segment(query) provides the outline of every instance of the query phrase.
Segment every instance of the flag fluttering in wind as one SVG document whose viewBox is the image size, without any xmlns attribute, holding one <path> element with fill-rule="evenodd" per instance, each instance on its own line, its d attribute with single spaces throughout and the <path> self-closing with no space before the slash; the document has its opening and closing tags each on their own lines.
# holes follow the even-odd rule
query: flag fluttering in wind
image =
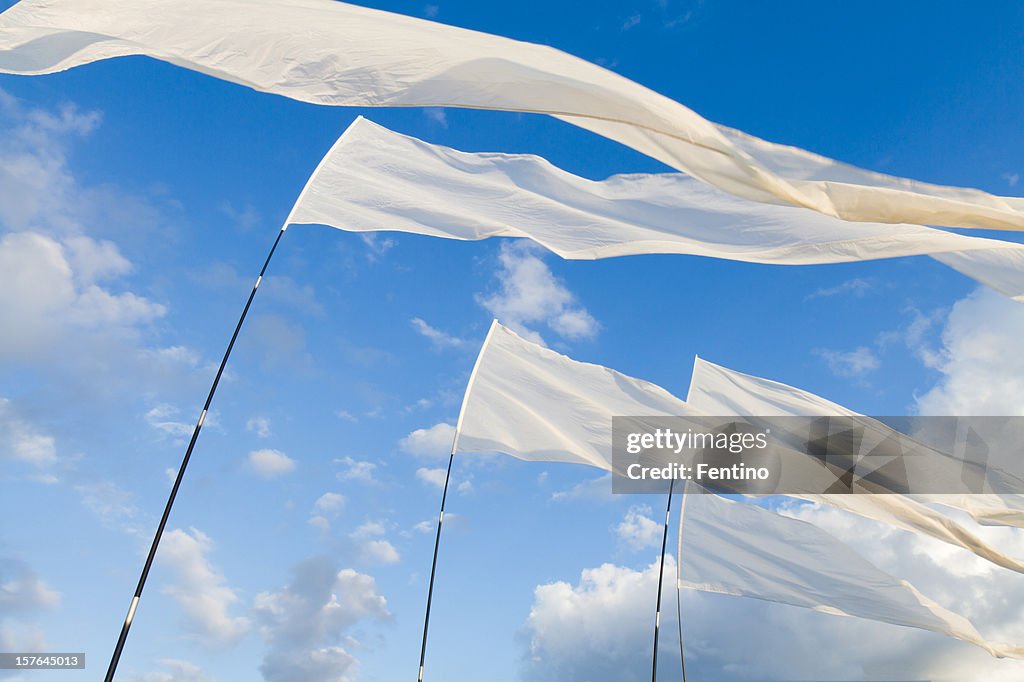
<svg viewBox="0 0 1024 682">
<path fill-rule="evenodd" d="M 940 607 L 906 583 L 884 573 L 815 525 L 781 516 L 752 505 L 730 502 L 712 495 L 695 495 L 686 501 L 683 542 L 690 548 L 681 554 L 682 587 L 752 597 L 935 631 L 978 645 L 996 656 L 1024 657 L 1024 649 L 986 642 L 967 620 Z M 472 373 L 460 413 L 454 449 L 458 452 L 499 452 L 534 461 L 574 462 L 611 470 L 612 415 L 672 415 L 695 416 L 705 414 L 661 388 L 598 365 L 579 362 L 522 338 L 496 321 L 491 326 Z"/>
<path fill-rule="evenodd" d="M 47 74 L 108 58 L 145 55 L 255 89 L 321 105 L 458 107 L 548 114 L 630 147 L 730 193 L 763 202 L 803 207 L 846 220 L 1024 230 L 1024 198 L 995 196 L 978 190 L 941 186 L 866 171 L 796 148 L 768 142 L 708 121 L 685 106 L 613 72 L 553 48 L 330 0 L 99 0 L 23 0 L 0 15 L 0 73 Z"/>
<path fill-rule="evenodd" d="M 578 361 L 524 339 L 495 320 L 481 349 L 467 388 L 456 429 L 454 451 L 459 452 L 498 452 L 526 460 L 585 464 L 612 471 L 612 417 L 619 415 L 695 416 L 699 414 L 680 399 L 654 384 L 628 376 L 602 366 Z"/>
<path fill-rule="evenodd" d="M 808 608 L 835 615 L 846 615 L 928 630 L 977 645 L 996 657 L 1024 658 L 1024 647 L 986 641 L 967 619 L 944 608 L 917 591 L 911 584 L 885 573 L 848 546 L 815 525 L 752 505 L 735 502 L 710 494 L 686 495 L 681 528 L 683 550 L 679 559 L 682 588 L 754 598 Z"/>
<path fill-rule="evenodd" d="M 878 494 L 796 495 L 791 496 L 829 505 L 909 531 L 921 533 L 968 550 L 998 565 L 1024 573 L 1024 562 L 1004 554 L 952 519 L 916 500 L 939 502 L 966 512 L 982 523 L 1021 526 L 1024 522 L 1024 497 L 1011 495 L 920 495 Z M 862 415 L 814 394 L 777 382 L 745 374 L 696 358 L 687 400 L 691 407 L 714 415 L 801 416 L 831 416 L 858 417 Z"/>
<path fill-rule="evenodd" d="M 833 263 L 916 255 L 932 256 L 1015 300 L 1024 301 L 1024 245 L 963 235 L 923 226 L 848 222 L 803 209 L 759 203 L 731 195 L 680 173 L 618 175 L 596 182 L 569 173 L 534 155 L 462 152 L 394 132 L 360 117 L 354 121 L 324 158 L 308 182 L 289 219 L 291 223 L 322 224 L 353 231 L 391 230 L 463 240 L 477 240 L 495 236 L 529 238 L 566 259 L 591 259 L 640 254 L 685 254 L 759 263 L 792 265 Z"/>
<path fill-rule="evenodd" d="M 456 452 L 499 452 L 527 460 L 582 463 L 612 471 L 612 416 L 791 415 L 823 415 L 854 414 L 821 398 L 772 382 L 765 383 L 763 392 L 756 389 L 765 381 L 737 373 L 697 358 L 688 401 L 684 401 L 657 386 L 601 366 L 580 362 L 525 340 L 495 320 L 482 347 L 468 385 L 456 429 L 455 448 Z M 826 504 L 912 532 L 927 535 L 972 552 L 999 566 L 1024 573 L 1024 561 L 1006 555 L 949 517 L 906 496 L 895 494 L 849 494 L 827 495 L 793 493 L 789 496 Z"/>
</svg>

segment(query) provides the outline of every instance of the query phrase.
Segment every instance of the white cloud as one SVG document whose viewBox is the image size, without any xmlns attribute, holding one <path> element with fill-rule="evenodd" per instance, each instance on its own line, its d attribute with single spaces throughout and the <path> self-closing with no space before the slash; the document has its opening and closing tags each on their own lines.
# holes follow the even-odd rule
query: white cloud
<svg viewBox="0 0 1024 682">
<path fill-rule="evenodd" d="M 53 436 L 45 433 L 15 414 L 15 410 L 11 401 L 5 398 L 0 398 L 0 458 L 13 458 L 39 467 L 43 467 L 54 464 L 57 460 L 56 440 Z"/>
<path fill-rule="evenodd" d="M 180 414 L 180 409 L 166 403 L 159 403 L 145 413 L 145 419 L 150 426 L 163 434 L 179 441 L 190 438 L 196 425 L 177 420 Z"/>
<path fill-rule="evenodd" d="M 343 509 L 346 501 L 344 496 L 338 493 L 328 492 L 320 496 L 314 504 L 314 508 L 319 511 L 327 513 L 337 513 Z"/>
<path fill-rule="evenodd" d="M 981 679 L 1002 682 L 1023 679 L 1024 662 L 994 659 L 980 649 L 928 632 L 854 618 L 841 618 L 789 606 L 686 590 L 681 594 L 688 673 L 695 679 L 763 680 L 794 679 L 839 679 L 843 680 L 924 679 L 946 682 Z M 657 575 L 657 562 L 641 570 L 608 564 L 584 570 L 578 583 L 557 582 L 538 586 L 525 630 L 524 679 L 536 682 L 572 679 L 613 682 L 649 679 L 651 635 Z M 921 535 L 907 533 L 827 507 L 794 504 L 786 513 L 818 524 L 890 574 L 906 580 L 945 607 L 968 616 L 988 639 L 1024 643 L 1024 625 L 1019 618 L 1019 605 L 1024 599 L 1024 576 L 995 567 L 972 554 Z M 673 583 L 674 563 L 667 562 L 662 619 L 662 643 L 659 667 L 678 671 L 678 652 L 674 644 L 675 629 Z M 980 527 L 965 517 L 956 519 L 1012 555 L 1024 555 L 1024 530 Z"/>
<path fill-rule="evenodd" d="M 149 672 L 129 678 L 130 682 L 213 682 L 213 678 L 204 673 L 200 667 L 188 661 L 167 658 L 157 661 L 163 670 Z"/>
<path fill-rule="evenodd" d="M 561 581 L 537 586 L 525 629 L 527 650 L 524 659 L 524 679 L 541 681 L 586 680 L 590 682 L 630 682 L 643 680 L 645 674 L 649 676 L 651 639 L 658 568 L 656 563 L 641 571 L 609 564 L 583 570 L 577 586 Z M 666 625 L 667 619 L 663 617 L 663 632 L 672 631 Z"/>
<path fill-rule="evenodd" d="M 400 555 L 394 546 L 387 540 L 382 537 L 387 530 L 383 522 L 377 521 L 367 521 L 360 526 L 348 536 L 357 543 L 357 552 L 361 560 L 368 563 L 385 564 L 392 564 L 400 561 Z"/>
<path fill-rule="evenodd" d="M 652 512 L 651 507 L 644 505 L 630 507 L 624 518 L 615 528 L 615 532 L 618 538 L 633 550 L 639 550 L 659 546 L 663 535 L 663 526 L 649 517 Z"/>
<path fill-rule="evenodd" d="M 557 502 L 565 502 L 579 500 L 610 502 L 614 500 L 611 483 L 611 474 L 603 474 L 595 478 L 588 479 L 576 484 L 567 490 L 556 491 L 552 493 L 551 500 Z"/>
<path fill-rule="evenodd" d="M 439 490 L 443 489 L 446 473 L 445 468 L 418 468 L 415 475 L 417 479 L 431 486 L 435 487 Z"/>
<path fill-rule="evenodd" d="M 390 237 L 386 237 L 373 232 L 359 233 L 359 238 L 367 248 L 368 252 L 366 258 L 372 263 L 377 261 L 397 245 L 397 241 Z"/>
<path fill-rule="evenodd" d="M 543 323 L 561 337 L 571 340 L 593 338 L 601 327 L 587 310 L 577 303 L 574 295 L 555 277 L 541 257 L 544 252 L 541 248 L 523 239 L 502 243 L 499 255 L 499 268 L 496 273 L 499 285 L 498 291 L 488 295 L 477 295 L 477 302 L 502 322 L 525 337 L 539 343 L 544 343 L 543 336 L 530 327 Z"/>
<path fill-rule="evenodd" d="M 81 252 L 84 243 L 91 243 L 91 261 L 83 275 L 73 269 L 66 246 L 52 237 L 31 231 L 5 234 L 0 240 L 0 272 L 5 272 L 5 285 L 0 291 L 0 318 L 5 319 L 5 332 L 0 338 L 0 359 L 39 362 L 50 357 L 54 349 L 70 342 L 109 345 L 117 341 L 134 341 L 137 337 L 136 326 L 148 323 L 165 315 L 165 307 L 130 292 L 114 293 L 84 279 L 117 271 L 123 259 L 110 243 L 98 244 L 84 237 L 74 239 Z M 98 262 L 106 254 L 108 269 Z"/>
<path fill-rule="evenodd" d="M 263 449 L 250 452 L 247 457 L 247 466 L 250 471 L 263 478 L 270 479 L 282 476 L 291 472 L 296 468 L 296 462 L 281 451 L 270 449 Z"/>
<path fill-rule="evenodd" d="M 917 399 L 917 409 L 923 414 L 974 415 L 1024 415 L 1024 356 L 1021 352 L 1021 341 L 1024 337 L 1024 306 L 986 289 L 979 289 L 954 305 L 941 332 L 941 347 L 923 357 L 942 374 L 936 385 Z"/>
<path fill-rule="evenodd" d="M 805 297 L 804 301 L 820 298 L 831 297 L 844 294 L 850 294 L 857 298 L 861 298 L 874 287 L 873 283 L 866 279 L 862 278 L 852 278 L 832 287 L 828 287 L 820 288 Z"/>
<path fill-rule="evenodd" d="M 249 621 L 244 617 L 230 615 L 231 606 L 240 600 L 235 591 L 227 585 L 225 577 L 209 562 L 208 557 L 214 546 L 212 540 L 199 530 L 193 528 L 188 531 L 177 529 L 168 532 L 162 541 L 160 553 L 161 562 L 170 568 L 173 577 L 163 591 L 173 598 L 190 623 L 190 632 L 197 636 L 198 641 L 205 644 L 228 645 L 235 643 L 249 631 Z"/>
<path fill-rule="evenodd" d="M 463 347 L 466 343 L 463 339 L 450 335 L 433 327 L 420 318 L 413 318 L 410 322 L 415 330 L 430 341 L 434 347 L 438 349 Z"/>
<path fill-rule="evenodd" d="M 23 561 L 8 557 L 0 557 L 0 618 L 17 614 L 28 613 L 41 609 L 55 608 L 60 602 L 60 594 L 54 590 L 44 581 Z"/>
<path fill-rule="evenodd" d="M 354 480 L 369 483 L 375 482 L 374 473 L 376 471 L 377 465 L 373 462 L 356 460 L 351 457 L 340 458 L 334 462 L 344 465 L 344 469 L 338 472 L 337 477 L 340 480 Z"/>
<path fill-rule="evenodd" d="M 441 458 L 450 454 L 455 432 L 455 426 L 442 422 L 430 427 L 415 430 L 401 440 L 399 444 L 400 449 L 407 453 L 419 456 Z"/>
<path fill-rule="evenodd" d="M 166 314 L 166 306 L 130 290 L 124 281 L 135 269 L 116 244 L 99 236 L 117 234 L 136 241 L 148 231 L 166 241 L 175 229 L 164 213 L 181 211 L 170 197 L 159 196 L 160 205 L 145 197 L 126 194 L 110 184 L 90 187 L 80 183 L 67 162 L 72 147 L 79 137 L 92 133 L 102 118 L 97 112 L 80 112 L 71 104 L 52 110 L 33 109 L 0 90 L 0 270 L 5 276 L 5 285 L 0 292 L 0 319 L 4 320 L 4 333 L 0 335 L 0 362 L 16 362 L 26 369 L 38 370 L 54 391 L 88 394 L 92 403 L 125 389 L 137 396 L 148 391 L 167 391 L 169 383 L 195 378 L 177 358 L 147 344 L 155 322 Z"/>
<path fill-rule="evenodd" d="M 359 662 L 340 644 L 359 645 L 345 633 L 364 619 L 390 619 L 386 600 L 378 594 L 374 578 L 350 569 L 338 570 L 327 558 L 314 558 L 297 565 L 291 584 L 276 591 L 259 593 L 254 601 L 254 611 L 261 624 L 260 631 L 267 647 L 260 670 L 266 682 L 347 681 L 355 678 Z"/>
<path fill-rule="evenodd" d="M 815 349 L 814 353 L 825 361 L 832 373 L 840 377 L 859 378 L 876 369 L 881 365 L 879 359 L 873 350 L 865 346 L 861 346 L 851 351 L 839 351 L 824 349 Z"/>
<path fill-rule="evenodd" d="M 260 438 L 266 438 L 272 435 L 270 427 L 270 420 L 265 417 L 258 416 L 249 419 L 246 423 L 246 430 L 254 433 Z"/>
<path fill-rule="evenodd" d="M 47 651 L 48 647 L 45 635 L 39 627 L 30 622 L 43 611 L 59 607 L 61 595 L 47 584 L 28 564 L 17 558 L 0 555 L 0 651 Z M 0 672 L 0 677 L 10 676 Z"/>
<path fill-rule="evenodd" d="M 431 122 L 443 128 L 447 129 L 448 125 L 447 116 L 445 109 L 438 107 L 427 107 L 422 110 L 425 117 Z"/>
<path fill-rule="evenodd" d="M 359 549 L 360 557 L 364 562 L 380 564 L 392 564 L 400 562 L 400 555 L 395 547 L 387 539 L 373 539 L 362 542 Z"/>
</svg>

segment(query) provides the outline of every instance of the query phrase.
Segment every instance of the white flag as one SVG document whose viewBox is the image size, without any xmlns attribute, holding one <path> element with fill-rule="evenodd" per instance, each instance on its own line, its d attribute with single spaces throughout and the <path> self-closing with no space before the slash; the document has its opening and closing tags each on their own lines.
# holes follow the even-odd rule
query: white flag
<svg viewBox="0 0 1024 682">
<path fill-rule="evenodd" d="M 763 202 L 800 206 L 849 220 L 1024 230 L 1024 198 L 994 196 L 982 191 L 933 185 L 860 170 L 796 148 L 767 142 L 712 123 L 686 107 L 624 77 L 552 48 L 330 0 L 23 0 L 0 15 L 0 72 L 23 74 L 52 73 L 99 60 L 130 55 L 145 55 L 256 89 L 316 104 L 354 106 L 447 106 L 549 114 L 626 145 L 726 191 Z"/>
<path fill-rule="evenodd" d="M 479 354 L 468 385 L 457 424 L 454 449 L 458 452 L 501 452 L 524 460 L 579 463 L 612 471 L 612 416 L 695 416 L 699 414 L 683 401 L 656 385 L 624 375 L 602 366 L 575 361 L 561 354 L 525 340 L 494 320 Z"/>
<path fill-rule="evenodd" d="M 777 382 L 745 374 L 696 358 L 687 399 L 691 406 L 707 414 L 747 416 L 861 416 L 855 412 L 814 394 Z M 858 494 L 816 495 L 792 494 L 790 496 L 826 504 L 910 531 L 924 534 L 970 551 L 998 565 L 1024 573 L 1024 562 L 1004 554 L 952 519 L 910 497 L 896 494 L 863 495 Z M 995 495 L 920 495 L 922 500 L 939 502 L 964 510 L 982 522 L 1020 525 L 1024 520 L 1024 513 L 1007 505 L 1015 498 L 1007 495 L 1005 500 Z"/>
<path fill-rule="evenodd" d="M 682 550 L 679 559 L 680 587 L 753 598 L 799 606 L 835 615 L 852 616 L 932 631 L 977 645 L 997 657 L 1024 658 L 1024 647 L 986 641 L 966 618 L 947 610 L 918 592 L 911 584 L 883 572 L 846 545 L 813 524 L 783 516 L 751 504 L 738 503 L 710 494 L 694 494 L 685 496 L 682 526 Z"/>
<path fill-rule="evenodd" d="M 925 254 L 934 255 L 963 273 L 1019 301 L 1024 301 L 1024 245 L 973 237 L 921 226 L 849 222 L 799 208 L 758 203 L 732 195 L 680 173 L 618 175 L 596 182 L 569 173 L 534 155 L 462 152 L 396 133 L 359 117 L 319 163 L 288 218 L 290 223 L 322 224 L 353 231 L 391 230 L 464 240 L 475 240 L 498 236 L 529 238 L 566 259 L 590 259 L 652 253 L 688 254 L 749 262 L 792 265 L 833 263 Z"/>
</svg>

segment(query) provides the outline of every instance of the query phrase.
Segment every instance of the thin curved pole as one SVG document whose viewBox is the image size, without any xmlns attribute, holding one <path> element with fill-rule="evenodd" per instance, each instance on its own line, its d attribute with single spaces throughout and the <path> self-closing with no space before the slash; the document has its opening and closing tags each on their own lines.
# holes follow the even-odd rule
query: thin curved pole
<svg viewBox="0 0 1024 682">
<path fill-rule="evenodd" d="M 652 682 L 656 682 L 658 645 L 658 640 L 660 624 L 662 588 L 663 582 L 664 564 L 666 552 L 668 530 L 671 511 L 671 506 L 674 483 L 674 477 L 670 482 L 666 510 L 666 514 L 663 532 L 663 537 L 659 570 L 659 574 L 654 635 L 652 666 Z"/>
<path fill-rule="evenodd" d="M 428 629 L 432 599 L 437 563 L 446 499 L 455 451 L 455 445 L 453 445 L 448 464 L 443 490 L 433 552 L 433 556 L 428 591 L 420 655 L 418 675 L 418 682 L 423 682 L 424 668 Z"/>
<path fill-rule="evenodd" d="M 279 232 L 262 267 L 240 316 L 218 369 L 181 463 L 147 556 L 143 569 L 106 673 L 105 682 L 112 682 L 149 573 L 184 475 L 212 401 L 235 343 L 262 279 L 281 239 L 288 226 L 287 221 Z"/>
</svg>

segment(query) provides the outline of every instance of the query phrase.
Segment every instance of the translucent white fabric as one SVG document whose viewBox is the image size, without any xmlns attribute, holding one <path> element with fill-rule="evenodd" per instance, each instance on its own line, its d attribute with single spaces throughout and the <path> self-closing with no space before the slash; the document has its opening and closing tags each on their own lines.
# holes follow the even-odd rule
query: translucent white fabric
<svg viewBox="0 0 1024 682">
<path fill-rule="evenodd" d="M 685 495 L 681 528 L 681 550 L 679 560 L 679 587 L 754 598 L 808 608 L 829 614 L 852 616 L 932 631 L 979 646 L 995 657 L 1024 658 L 1024 647 L 986 641 L 966 618 L 950 611 L 918 592 L 911 584 L 888 574 L 818 526 L 749 504 L 739 503 L 710 494 Z"/>
<path fill-rule="evenodd" d="M 322 224 L 353 231 L 392 230 L 464 240 L 477 240 L 496 236 L 529 238 L 568 260 L 658 253 L 688 254 L 749 262 L 792 265 L 832 263 L 927 254 L 1016 300 L 1024 301 L 1024 246 L 998 240 L 977 238 L 922 226 L 849 222 L 800 208 L 764 204 L 734 196 L 680 173 L 616 175 L 602 181 L 592 181 L 561 170 L 541 157 L 521 154 L 466 153 L 397 133 L 359 117 L 323 158 L 294 207 L 288 222 Z"/>
<path fill-rule="evenodd" d="M 599 365 L 579 362 L 522 338 L 494 320 L 479 354 L 468 385 L 456 428 L 455 452 L 498 452 L 526 460 L 586 464 L 606 470 L 612 470 L 612 417 L 633 415 L 692 416 L 699 414 L 683 401 L 656 385 L 630 377 Z"/>
<path fill-rule="evenodd" d="M 973 495 L 933 495 L 907 496 L 895 494 L 866 495 L 862 494 L 817 495 L 791 494 L 790 496 L 829 505 L 909 531 L 921 533 L 965 549 L 995 564 L 1024 573 L 1024 561 L 1009 556 L 989 544 L 954 520 L 917 500 L 942 503 L 961 510 L 988 524 L 1020 525 L 1024 520 L 1024 512 L 1013 508 L 1019 496 Z M 712 415 L 763 416 L 860 416 L 856 412 L 811 393 L 777 382 L 744 374 L 696 357 L 687 400 L 691 407 Z"/>
<path fill-rule="evenodd" d="M 1024 230 L 1024 198 L 994 196 L 977 190 L 939 186 L 864 171 L 791 147 L 770 143 L 712 123 L 681 104 L 617 74 L 553 48 L 328 0 L 24 0 L 0 15 L 0 72 L 24 74 L 52 73 L 99 60 L 130 55 L 145 55 L 259 90 L 317 104 L 360 106 L 448 106 L 549 114 L 626 145 L 726 191 L 759 201 L 805 207 L 848 220 Z"/>
</svg>

